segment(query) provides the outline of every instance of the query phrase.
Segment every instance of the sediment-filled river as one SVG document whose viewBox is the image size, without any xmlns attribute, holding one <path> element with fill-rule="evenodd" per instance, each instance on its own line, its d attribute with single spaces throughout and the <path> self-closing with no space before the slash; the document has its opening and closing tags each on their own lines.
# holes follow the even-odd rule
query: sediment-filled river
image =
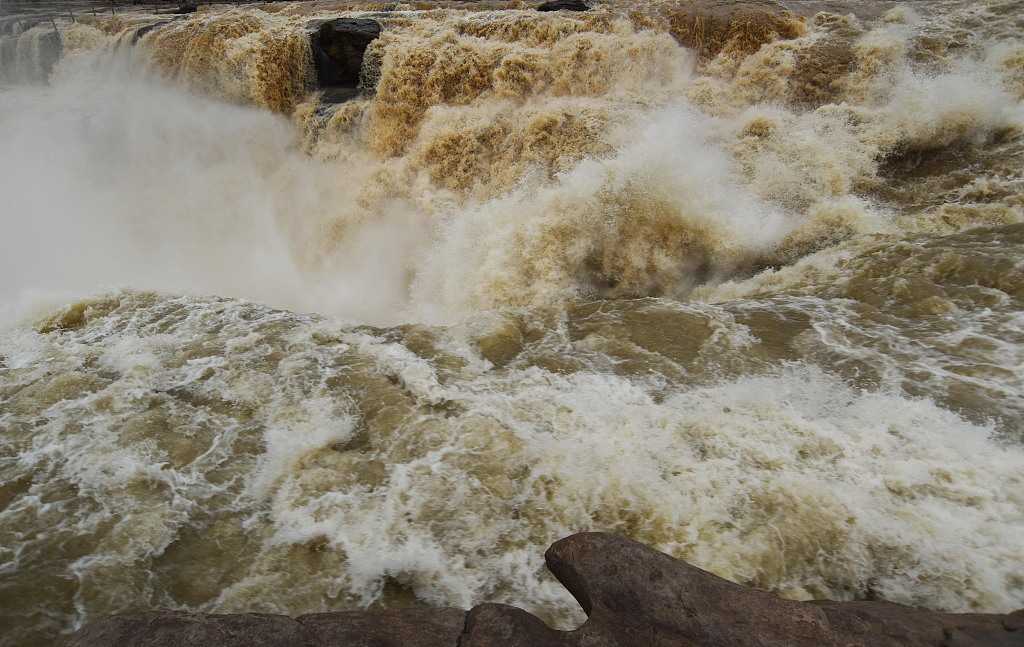
<svg viewBox="0 0 1024 647">
<path fill-rule="evenodd" d="M 789 598 L 880 599 L 940 610 L 1006 612 L 1024 605 L 1024 2 L 1004 0 L 917 2 L 611 2 L 580 12 L 538 12 L 531 3 L 302 3 L 204 7 L 184 17 L 125 9 L 113 15 L 0 16 L 0 645 L 48 645 L 100 614 L 153 608 L 297 614 L 375 606 L 515 604 L 564 629 L 578 625 L 583 611 L 543 567 L 543 550 L 556 539 L 585 529 L 618 532 L 737 582 Z M 317 20 L 370 17 L 382 31 L 366 52 L 362 94 L 336 105 L 317 92 L 309 35 Z"/>
</svg>

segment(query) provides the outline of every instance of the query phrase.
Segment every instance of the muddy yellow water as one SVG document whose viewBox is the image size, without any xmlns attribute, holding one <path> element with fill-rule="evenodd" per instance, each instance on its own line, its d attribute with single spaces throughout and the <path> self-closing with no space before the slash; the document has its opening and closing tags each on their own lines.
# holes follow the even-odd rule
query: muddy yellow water
<svg viewBox="0 0 1024 647">
<path fill-rule="evenodd" d="M 381 606 L 459 606 L 491 601 L 520 605 L 561 629 L 577 626 L 583 612 L 542 566 L 546 545 L 572 532 L 603 529 L 640 540 L 734 581 L 792 599 L 884 599 L 931 609 L 1000 612 L 1024 607 L 1024 39 L 1024 2 L 631 2 L 615 0 L 584 13 L 538 12 L 528 2 L 298 3 L 203 8 L 188 17 L 135 12 L 70 17 L 0 16 L 0 645 L 52 645 L 89 619 L 113 612 L 153 608 L 300 613 Z M 328 103 L 317 90 L 308 36 L 317 21 L 335 17 L 373 18 L 383 29 L 364 59 L 362 92 L 346 104 Z"/>
</svg>

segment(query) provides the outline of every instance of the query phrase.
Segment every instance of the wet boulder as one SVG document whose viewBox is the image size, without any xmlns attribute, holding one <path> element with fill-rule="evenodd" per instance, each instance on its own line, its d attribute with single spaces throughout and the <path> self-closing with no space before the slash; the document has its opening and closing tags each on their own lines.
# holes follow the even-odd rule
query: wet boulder
<svg viewBox="0 0 1024 647">
<path fill-rule="evenodd" d="M 537 6 L 536 9 L 544 12 L 564 10 L 569 11 L 587 11 L 591 8 L 585 0 L 550 0 Z"/>
<path fill-rule="evenodd" d="M 366 51 L 370 44 L 380 36 L 381 26 L 377 21 L 370 19 L 348 18 L 340 18 L 313 25 L 315 29 L 311 37 L 311 41 L 318 88 L 324 92 L 327 100 L 342 100 L 356 95 L 360 86 L 361 77 Z"/>
</svg>

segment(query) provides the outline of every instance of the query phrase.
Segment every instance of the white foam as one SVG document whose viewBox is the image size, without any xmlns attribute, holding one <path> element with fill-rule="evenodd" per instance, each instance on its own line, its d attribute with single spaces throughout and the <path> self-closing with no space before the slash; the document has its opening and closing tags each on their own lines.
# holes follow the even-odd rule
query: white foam
<svg viewBox="0 0 1024 647">
<path fill-rule="evenodd" d="M 414 297 L 418 303 L 443 303 L 460 313 L 503 305 L 540 305 L 600 295 L 600 282 L 621 280 L 623 296 L 642 295 L 652 289 L 678 296 L 685 295 L 708 264 L 713 278 L 716 272 L 728 272 L 733 264 L 779 240 L 788 226 L 782 213 L 758 201 L 734 183 L 728 155 L 708 139 L 709 121 L 691 109 L 681 106 L 638 118 L 616 136 L 629 143 L 609 159 L 585 160 L 572 170 L 558 176 L 554 184 L 522 188 L 506 197 L 452 214 L 415 280 Z"/>
<path fill-rule="evenodd" d="M 392 318 L 406 291 L 403 259 L 418 237 L 415 220 L 394 205 L 385 205 L 373 227 L 349 224 L 344 239 L 331 241 L 330 222 L 348 222 L 361 176 L 356 165 L 337 170 L 303 157 L 289 123 L 277 116 L 187 95 L 162 81 L 137 78 L 124 53 L 83 51 L 63 63 L 51 88 L 20 88 L 2 94 L 0 170 L 4 230 L 0 290 L 9 302 L 28 290 L 83 294 L 108 284 L 254 298 L 292 309 L 356 315 L 371 321 Z M 411 242 L 403 246 L 396 241 L 403 235 Z M 325 249 L 335 254 L 324 261 Z"/>
<path fill-rule="evenodd" d="M 347 573 L 345 587 L 366 602 L 379 597 L 384 576 L 397 574 L 422 599 L 449 604 L 493 595 L 529 607 L 569 610 L 563 595 L 545 587 L 534 562 L 510 564 L 506 551 L 526 552 L 570 531 L 598 529 L 626 532 L 725 576 L 794 597 L 823 596 L 845 599 L 868 586 L 897 602 L 960 610 L 976 608 L 1011 610 L 1021 604 L 1007 564 L 1024 564 L 1019 489 L 1004 486 L 1024 479 L 1024 450 L 992 443 L 990 427 L 972 425 L 924 400 L 909 399 L 890 392 L 859 392 L 816 368 L 796 364 L 775 375 L 741 378 L 706 387 L 680 390 L 659 404 L 638 384 L 607 375 L 581 373 L 563 377 L 534 369 L 472 380 L 450 390 L 449 399 L 468 413 L 450 420 L 451 440 L 441 448 L 388 464 L 388 484 L 372 491 L 336 491 L 311 473 L 291 472 L 279 491 L 276 519 L 293 543 L 323 535 L 349 555 L 355 569 Z M 391 441 L 416 443 L 417 423 Z M 306 498 L 311 487 L 323 494 Z"/>
</svg>

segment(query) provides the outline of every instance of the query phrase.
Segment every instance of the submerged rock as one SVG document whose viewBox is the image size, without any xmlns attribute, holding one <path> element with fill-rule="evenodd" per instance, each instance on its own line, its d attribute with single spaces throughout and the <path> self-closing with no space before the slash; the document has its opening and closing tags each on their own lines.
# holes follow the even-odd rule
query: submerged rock
<svg viewBox="0 0 1024 647">
<path fill-rule="evenodd" d="M 341 101 L 356 95 L 360 86 L 361 72 L 367 47 L 380 36 L 381 28 L 379 23 L 372 19 L 341 18 L 318 24 L 311 38 L 311 42 L 318 86 L 325 94 L 325 99 L 329 101 Z"/>
<path fill-rule="evenodd" d="M 568 632 L 554 630 L 523 609 L 499 604 L 480 604 L 469 611 L 447 608 L 309 614 L 297 618 L 260 614 L 211 615 L 168 612 L 150 612 L 108 616 L 83 627 L 63 644 L 67 647 L 161 647 L 166 645 L 280 647 L 299 645 L 335 647 L 373 645 L 400 647 L 581 647 L 594 644 L 620 647 L 777 646 L 904 646 L 1021 647 L 1024 643 L 1024 610 L 1005 615 L 932 613 L 886 602 L 787 601 L 737 585 L 636 542 L 606 533 L 583 533 L 555 542 L 545 555 L 548 568 L 579 602 L 589 618 L 579 629 Z"/>
</svg>

